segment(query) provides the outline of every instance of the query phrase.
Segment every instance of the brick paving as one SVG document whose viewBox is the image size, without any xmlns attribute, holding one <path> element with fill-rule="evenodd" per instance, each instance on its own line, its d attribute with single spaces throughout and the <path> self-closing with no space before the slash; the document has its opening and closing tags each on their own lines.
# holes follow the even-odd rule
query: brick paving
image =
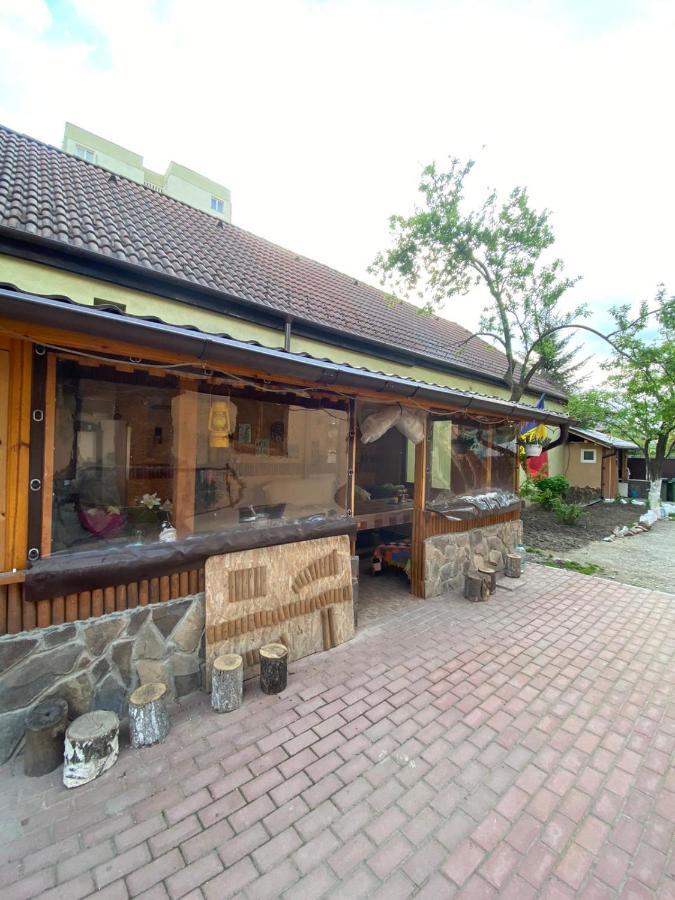
<svg viewBox="0 0 675 900">
<path fill-rule="evenodd" d="M 193 695 L 174 707 L 171 732 L 165 744 L 139 751 L 125 749 L 115 767 L 94 783 L 66 792 L 57 773 L 37 779 L 24 778 L 18 762 L 0 769 L 0 893 L 3 899 L 38 897 L 197 897 L 214 898 L 417 897 L 675 898 L 674 822 L 675 816 L 675 597 L 558 570 L 530 566 L 521 582 L 505 584 L 487 604 L 470 604 L 455 595 L 421 603 L 406 596 L 395 577 L 364 581 L 362 627 L 350 645 L 291 664 L 288 690 L 278 697 L 262 697 L 255 683 L 246 684 L 244 709 L 227 715 L 211 714 L 205 695 Z"/>
</svg>

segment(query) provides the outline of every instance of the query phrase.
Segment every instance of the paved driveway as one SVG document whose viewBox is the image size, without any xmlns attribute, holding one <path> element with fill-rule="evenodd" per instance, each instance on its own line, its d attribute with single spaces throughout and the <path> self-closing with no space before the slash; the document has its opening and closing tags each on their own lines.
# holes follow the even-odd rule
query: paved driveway
<svg viewBox="0 0 675 900">
<path fill-rule="evenodd" d="M 675 897 L 672 839 L 675 816 L 675 702 L 675 597 L 552 569 L 530 567 L 515 591 L 502 589 L 486 604 L 471 605 L 457 597 L 418 602 L 403 596 L 396 580 L 367 582 L 366 593 L 379 593 L 378 606 L 369 603 L 358 638 L 348 646 L 293 664 L 288 691 L 280 697 L 262 697 L 250 683 L 242 711 L 222 716 L 209 713 L 206 697 L 197 694 L 176 708 L 167 743 L 141 751 L 125 750 L 114 768 L 95 783 L 67 793 L 56 775 L 28 780 L 7 766 L 0 773 L 3 840 L 0 852 L 1 897 L 80 897 L 100 888 L 97 898 L 136 896 L 285 898 L 340 897 L 518 897 Z"/>
</svg>

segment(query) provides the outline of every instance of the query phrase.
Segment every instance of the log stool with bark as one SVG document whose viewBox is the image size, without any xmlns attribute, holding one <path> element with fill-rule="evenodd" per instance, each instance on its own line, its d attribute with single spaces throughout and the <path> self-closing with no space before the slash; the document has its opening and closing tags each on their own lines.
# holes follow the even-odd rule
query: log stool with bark
<svg viewBox="0 0 675 900">
<path fill-rule="evenodd" d="M 238 654 L 224 654 L 215 659 L 212 670 L 212 708 L 218 712 L 226 712 L 238 709 L 242 705 L 243 683 L 243 658 Z"/>
<path fill-rule="evenodd" d="M 54 698 L 40 703 L 29 713 L 25 725 L 24 772 L 26 776 L 40 776 L 51 772 L 64 762 L 64 737 L 68 722 L 68 705 L 64 699 Z"/>
<path fill-rule="evenodd" d="M 488 587 L 483 576 L 476 572 L 468 572 L 465 576 L 464 597 L 473 602 L 478 602 L 487 600 L 488 596 Z"/>
<path fill-rule="evenodd" d="M 276 694 L 282 692 L 287 686 L 287 672 L 288 650 L 282 643 L 272 643 L 261 647 L 260 652 L 260 683 L 262 691 L 267 694 Z"/>
<path fill-rule="evenodd" d="M 488 587 L 489 594 L 495 593 L 497 585 L 496 578 L 496 567 L 485 565 L 480 567 L 478 571 L 485 581 Z"/>
<path fill-rule="evenodd" d="M 522 571 L 522 557 L 518 554 L 508 554 L 506 558 L 505 575 L 512 578 L 520 578 Z"/>
<path fill-rule="evenodd" d="M 63 782 L 67 788 L 75 787 L 92 781 L 112 766 L 117 759 L 119 751 L 119 719 L 114 712 L 103 710 L 95 710 L 77 718 L 67 729 L 65 736 Z"/>
<path fill-rule="evenodd" d="M 135 748 L 152 745 L 161 741 L 167 736 L 169 729 L 169 717 L 166 699 L 167 688 L 164 683 L 148 683 L 136 689 L 131 695 L 129 701 L 129 723 L 131 744 Z"/>
</svg>

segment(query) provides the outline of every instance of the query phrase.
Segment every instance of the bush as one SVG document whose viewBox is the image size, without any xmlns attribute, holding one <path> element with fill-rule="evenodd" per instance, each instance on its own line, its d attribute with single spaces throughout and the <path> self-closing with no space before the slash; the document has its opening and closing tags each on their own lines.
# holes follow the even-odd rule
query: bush
<svg viewBox="0 0 675 900">
<path fill-rule="evenodd" d="M 566 525 L 573 526 L 578 524 L 581 519 L 586 517 L 587 513 L 578 506 L 574 504 L 564 502 L 558 497 L 554 497 L 550 507 L 559 521 Z"/>
<path fill-rule="evenodd" d="M 555 504 L 570 487 L 569 481 L 563 475 L 556 475 L 556 476 L 528 479 L 524 483 L 520 492 L 521 496 L 539 504 L 545 509 L 550 510 L 555 508 Z"/>
</svg>

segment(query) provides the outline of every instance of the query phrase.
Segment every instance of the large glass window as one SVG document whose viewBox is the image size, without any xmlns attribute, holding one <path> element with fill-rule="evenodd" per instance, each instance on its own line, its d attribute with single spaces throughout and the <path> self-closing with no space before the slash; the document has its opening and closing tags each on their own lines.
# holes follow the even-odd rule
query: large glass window
<svg viewBox="0 0 675 900">
<path fill-rule="evenodd" d="M 274 524 L 314 516 L 344 516 L 347 496 L 348 410 L 286 396 L 275 403 L 250 389 L 225 393 L 221 387 L 164 378 L 59 360 L 57 364 L 52 497 L 52 551 L 116 544 L 140 544 L 159 540 L 162 528 L 175 527 L 179 538 L 195 532 Z"/>
<path fill-rule="evenodd" d="M 377 440 L 365 445 L 357 434 L 355 506 L 357 514 L 362 515 L 384 511 L 391 508 L 412 508 L 414 493 L 414 444 L 395 428 L 391 428 Z"/>
<path fill-rule="evenodd" d="M 465 419 L 461 420 L 436 420 L 432 422 L 431 437 L 431 464 L 428 500 L 433 507 L 440 508 L 457 498 L 506 492 L 510 494 L 514 491 L 517 454 L 516 449 L 516 428 L 514 424 L 491 425 L 476 420 Z"/>
</svg>

